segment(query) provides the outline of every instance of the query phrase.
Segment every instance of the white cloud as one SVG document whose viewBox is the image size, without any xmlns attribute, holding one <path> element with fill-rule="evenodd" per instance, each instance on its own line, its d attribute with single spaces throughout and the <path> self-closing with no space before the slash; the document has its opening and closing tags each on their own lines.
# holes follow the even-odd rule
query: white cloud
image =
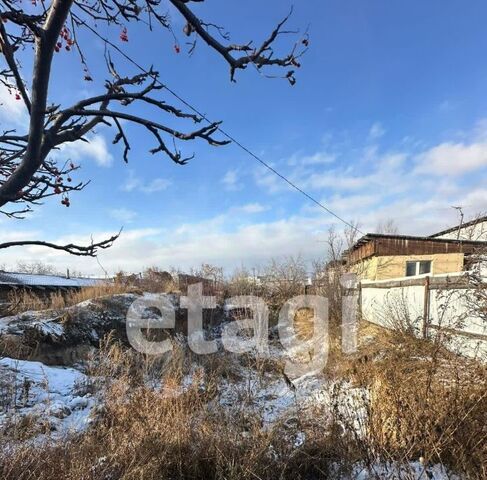
<svg viewBox="0 0 487 480">
<path fill-rule="evenodd" d="M 59 156 L 60 154 L 74 161 L 79 161 L 88 158 L 92 159 L 100 166 L 107 167 L 111 165 L 113 161 L 113 156 L 109 151 L 107 143 L 104 137 L 99 134 L 92 134 L 87 137 L 88 142 L 79 141 L 62 145 L 59 150 L 52 152 L 53 157 Z M 5 87 L 1 84 L 0 89 L 0 118 L 5 126 L 11 128 L 23 126 L 26 134 L 28 127 L 28 116 L 26 108 L 23 101 L 15 99 L 15 94 L 11 95 Z"/>
<path fill-rule="evenodd" d="M 232 210 L 236 212 L 240 212 L 250 214 L 260 213 L 265 211 L 269 208 L 257 202 L 255 203 L 251 203 L 238 207 L 236 207 Z"/>
<path fill-rule="evenodd" d="M 4 128 L 6 129 L 20 126 L 24 126 L 26 131 L 28 126 L 28 116 L 24 101 L 15 99 L 15 93 L 10 94 L 8 90 L 4 85 L 0 85 L 0 118 L 4 124 L 5 122 Z"/>
<path fill-rule="evenodd" d="M 137 216 L 136 212 L 132 210 L 124 208 L 116 208 L 118 209 L 113 209 L 109 210 L 109 212 L 110 216 L 116 220 L 123 222 L 124 224 L 131 223 L 132 223 Z"/>
<path fill-rule="evenodd" d="M 320 163 L 293 166 L 283 165 L 283 173 L 315 196 L 346 220 L 358 220 L 364 232 L 373 231 L 379 222 L 393 218 L 402 233 L 416 235 L 430 234 L 456 222 L 457 218 L 450 205 L 464 205 L 467 217 L 471 217 L 487 205 L 487 192 L 479 175 L 475 184 L 468 185 L 449 174 L 439 178 L 436 173 L 417 171 L 423 164 L 418 162 L 419 157 L 438 162 L 440 168 L 446 153 L 451 153 L 451 145 L 456 147 L 455 157 L 468 153 L 468 169 L 483 164 L 483 155 L 476 151 L 486 149 L 487 141 L 482 140 L 479 133 L 474 133 L 470 143 L 443 143 L 426 150 L 419 156 L 415 152 L 420 148 L 401 144 L 403 151 L 382 152 L 380 148 L 355 148 L 356 157 L 343 164 L 337 162 L 332 169 L 323 168 Z M 157 265 L 162 268 L 173 266 L 187 269 L 204 261 L 224 266 L 229 269 L 243 264 L 250 266 L 259 264 L 276 255 L 294 255 L 302 253 L 308 258 L 324 258 L 326 252 L 323 242 L 329 225 L 342 226 L 336 219 L 292 192 L 284 182 L 266 169 L 255 168 L 255 181 L 268 192 L 290 190 L 298 205 L 304 205 L 299 214 L 291 217 L 282 206 L 281 198 L 274 199 L 279 207 L 273 211 L 274 220 L 258 222 L 252 215 L 274 206 L 270 200 L 268 205 L 258 202 L 262 197 L 257 197 L 249 203 L 233 207 L 216 216 L 196 222 L 189 222 L 169 228 L 153 228 L 126 230 L 113 247 L 100 255 L 100 261 L 107 270 L 114 272 L 120 269 L 137 272 L 150 265 Z M 60 253 L 32 247 L 27 249 L 0 252 L 0 262 L 15 265 L 21 253 L 25 260 L 43 258 L 64 270 L 66 266 L 90 273 L 100 272 L 97 263 L 91 259 L 77 259 Z M 167 188 L 167 179 L 157 179 L 145 182 L 130 171 L 124 190 L 150 192 L 158 188 Z M 239 177 L 237 169 L 227 172 L 229 185 L 239 185 Z M 59 241 L 89 242 L 89 235 L 72 235 Z M 95 240 L 108 237 L 114 232 L 93 232 Z M 131 211 L 114 213 L 121 218 L 126 213 L 129 219 Z M 340 159 L 348 153 L 340 150 Z M 440 160 L 435 160 L 440 150 Z"/>
<path fill-rule="evenodd" d="M 196 222 L 190 222 L 166 229 L 156 227 L 139 229 L 125 230 L 112 248 L 101 253 L 99 259 L 104 268 L 111 273 L 122 270 L 139 273 L 143 268 L 153 265 L 166 269 L 173 266 L 186 270 L 203 262 L 220 265 L 229 270 L 242 265 L 252 266 L 264 263 L 274 256 L 295 255 L 302 253 L 307 260 L 325 257 L 326 251 L 323 241 L 331 224 L 340 229 L 344 226 L 320 209 L 309 209 L 301 214 L 267 222 L 259 222 L 231 227 L 228 222 L 235 210 L 230 209 L 227 213 Z M 373 231 L 378 222 L 393 218 L 403 234 L 425 235 L 433 233 L 457 221 L 454 213 L 449 206 L 459 204 L 470 205 L 466 212 L 469 218 L 484 207 L 487 201 L 487 189 L 480 187 L 470 191 L 463 190 L 450 195 L 432 194 L 426 198 L 419 196 L 423 191 L 415 191 L 386 202 L 381 197 L 379 192 L 362 193 L 354 195 L 337 195 L 323 200 L 346 220 L 358 220 L 362 231 Z M 90 274 L 102 274 L 96 260 L 88 258 L 77 258 L 58 252 L 38 247 L 0 251 L 0 264 L 15 265 L 20 257 L 27 262 L 41 258 L 61 270 L 67 267 Z M 1 230 L 0 241 L 17 238 L 45 238 L 38 232 L 8 232 Z M 90 235 L 72 235 L 52 240 L 59 243 L 90 243 Z M 249 212 L 261 210 L 262 205 L 253 203 L 237 207 Z M 109 237 L 113 232 L 100 232 L 93 232 L 94 241 Z M 402 176 L 399 171 L 396 181 Z"/>
<path fill-rule="evenodd" d="M 453 143 L 447 142 L 434 147 L 417 156 L 417 163 L 416 172 L 442 176 L 455 176 L 464 174 L 487 166 L 487 142 L 483 142 L 467 144 L 463 143 Z"/>
<path fill-rule="evenodd" d="M 288 161 L 288 165 L 294 166 L 296 165 L 307 166 L 320 165 L 324 165 L 333 163 L 336 159 L 335 155 L 324 152 L 318 152 L 314 154 L 306 156 L 301 156 L 296 154 L 291 157 Z"/>
<path fill-rule="evenodd" d="M 107 143 L 104 137 L 98 133 L 87 137 L 88 142 L 81 141 L 81 140 L 71 143 L 67 143 L 61 146 L 60 152 L 64 156 L 74 161 L 81 161 L 87 158 L 94 160 L 100 167 L 108 167 L 112 165 L 113 161 L 113 155 L 109 152 Z"/>
<path fill-rule="evenodd" d="M 234 191 L 239 190 L 243 187 L 242 186 L 239 182 L 238 170 L 228 170 L 222 179 L 221 182 L 224 186 L 225 189 L 229 191 Z"/>
<path fill-rule="evenodd" d="M 473 131 L 473 137 L 475 141 L 480 142 L 486 142 L 487 140 L 487 118 L 483 118 L 478 121 L 477 122 Z"/>
<path fill-rule="evenodd" d="M 123 191 L 130 192 L 135 191 L 139 191 L 143 193 L 148 194 L 154 193 L 166 190 L 172 184 L 171 180 L 162 178 L 157 178 L 152 180 L 148 182 L 145 182 L 140 178 L 136 176 L 133 170 L 130 170 L 129 173 L 128 178 L 121 188 Z"/>
<path fill-rule="evenodd" d="M 376 194 L 360 194 L 358 195 L 334 195 L 329 202 L 325 200 L 323 203 L 327 204 L 331 208 L 352 217 L 355 212 L 363 210 L 377 204 L 380 200 L 380 196 Z"/>
<path fill-rule="evenodd" d="M 257 185 L 267 191 L 267 193 L 276 193 L 284 190 L 289 189 L 289 185 L 288 185 L 280 178 L 275 174 L 265 167 L 257 167 L 254 171 L 254 178 Z M 274 167 L 273 163 L 270 165 Z"/>
<path fill-rule="evenodd" d="M 366 187 L 370 180 L 370 176 L 350 175 L 349 173 L 334 170 L 322 173 L 313 173 L 302 179 L 297 181 L 298 185 L 303 188 L 310 188 L 315 190 L 327 188 L 331 188 L 339 190 L 355 190 Z"/>
<path fill-rule="evenodd" d="M 157 192 L 165 190 L 171 185 L 171 181 L 167 179 L 160 178 L 156 178 L 147 184 L 140 187 L 141 191 L 148 194 Z"/>
<path fill-rule="evenodd" d="M 121 189 L 124 191 L 129 192 L 133 191 L 137 189 L 141 183 L 141 180 L 137 177 L 136 177 L 134 172 L 133 170 L 129 170 L 128 178 L 122 186 Z"/>
<path fill-rule="evenodd" d="M 35 240 L 39 238 L 41 234 L 41 232 L 34 230 L 22 230 L 4 229 L 0 230 L 0 243 L 15 241 L 28 240 Z"/>
<path fill-rule="evenodd" d="M 382 137 L 385 133 L 386 132 L 384 128 L 380 122 L 375 122 L 371 127 L 369 131 L 369 139 L 372 140 L 376 140 Z"/>
</svg>

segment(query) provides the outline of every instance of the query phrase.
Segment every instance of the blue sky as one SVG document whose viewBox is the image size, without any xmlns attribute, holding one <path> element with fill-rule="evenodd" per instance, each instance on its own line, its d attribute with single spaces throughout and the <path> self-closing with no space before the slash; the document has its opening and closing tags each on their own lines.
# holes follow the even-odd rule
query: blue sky
<svg viewBox="0 0 487 480">
<path fill-rule="evenodd" d="M 467 216 L 487 210 L 487 74 L 485 22 L 487 18 L 487 3 L 480 1 L 340 1 L 311 0 L 296 3 L 289 25 L 304 30 L 309 24 L 311 43 L 293 88 L 285 81 L 262 78 L 253 68 L 237 73 L 237 83 L 231 84 L 226 63 L 200 42 L 192 58 L 187 55 L 181 19 L 172 11 L 173 27 L 183 51 L 176 55 L 171 34 L 163 30 L 151 33 L 129 25 L 129 43 L 118 42 L 119 28 L 107 33 L 144 67 L 152 65 L 161 72 L 161 79 L 214 120 L 223 120 L 223 127 L 272 165 L 347 220 L 359 221 L 362 231 L 373 231 L 379 222 L 393 217 L 402 234 L 427 234 L 455 223 L 457 217 L 450 205 L 463 205 Z M 197 157 L 184 167 L 147 152 L 154 144 L 144 131 L 129 126 L 132 148 L 129 165 L 123 164 L 120 147 L 111 145 L 112 133 L 103 127 L 91 136 L 91 144 L 72 145 L 60 154 L 83 166 L 76 178 L 93 180 L 84 192 L 73 195 L 71 208 L 67 209 L 54 200 L 48 201 L 25 221 L 0 220 L 0 238 L 40 238 L 58 241 L 100 238 L 124 226 L 124 233 L 115 248 L 99 256 L 105 269 L 139 271 L 146 265 L 188 268 L 204 261 L 230 268 L 260 265 L 272 256 L 301 254 L 308 259 L 324 256 L 326 232 L 337 221 L 311 204 L 234 145 L 216 148 L 197 142 L 179 145 L 183 151 Z M 262 38 L 287 13 L 291 3 L 282 0 L 250 1 L 209 0 L 195 7 L 202 18 L 224 25 L 236 42 Z M 88 33 L 82 37 L 94 82 L 86 83 L 74 54 L 65 52 L 56 55 L 50 99 L 67 106 L 77 100 L 99 92 L 105 78 L 102 44 Z M 0 264 L 14 265 L 17 260 L 40 258 L 61 268 L 68 266 L 94 275 L 101 272 L 97 262 L 33 248 L 0 252 Z M 4 104 L 0 108 L 0 123 L 22 129 L 26 121 L 20 106 L 0 91 Z M 292 36 L 278 44 L 285 50 Z M 135 73 L 133 67 L 127 67 L 123 73 Z"/>
</svg>

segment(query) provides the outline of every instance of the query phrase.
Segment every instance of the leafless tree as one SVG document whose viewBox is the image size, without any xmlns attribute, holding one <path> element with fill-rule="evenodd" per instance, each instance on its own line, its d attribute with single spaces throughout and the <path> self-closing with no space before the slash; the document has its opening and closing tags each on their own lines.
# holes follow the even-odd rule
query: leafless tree
<svg viewBox="0 0 487 480">
<path fill-rule="evenodd" d="M 467 272 L 467 278 L 470 289 L 466 291 L 465 298 L 467 307 L 471 316 L 479 318 L 485 326 L 487 323 L 487 240 L 484 246 L 480 246 L 475 254 L 471 255 L 469 263 L 469 268 Z"/>
<path fill-rule="evenodd" d="M 59 274 L 59 273 L 54 266 L 45 263 L 41 261 L 32 262 L 30 263 L 22 261 L 18 261 L 15 270 L 20 273 L 34 274 L 43 275 L 55 275 Z"/>
<path fill-rule="evenodd" d="M 350 266 L 346 264 L 346 254 L 347 250 L 353 247 L 360 234 L 360 224 L 356 221 L 351 221 L 349 225 L 341 232 L 337 231 L 334 226 L 330 227 L 325 242 L 327 249 L 326 255 L 323 260 L 313 262 L 314 275 L 315 279 L 314 281 L 316 292 L 328 297 L 330 316 L 331 320 L 337 322 L 341 321 L 342 296 L 344 291 L 344 287 L 341 283 L 342 276 L 349 271 Z"/>
<path fill-rule="evenodd" d="M 193 275 L 213 281 L 212 282 L 215 288 L 216 287 L 222 284 L 224 279 L 223 268 L 218 266 L 206 263 L 202 263 L 199 268 L 192 268 L 190 272 Z"/>
<path fill-rule="evenodd" d="M 379 222 L 376 228 L 376 233 L 381 234 L 386 234 L 395 235 L 399 234 L 399 229 L 394 219 L 390 218 Z"/>
<path fill-rule="evenodd" d="M 459 239 L 463 240 L 482 241 L 487 241 L 487 216 L 486 212 L 481 212 L 476 214 L 467 222 L 469 224 L 467 226 L 460 229 Z"/>
<path fill-rule="evenodd" d="M 84 189 L 88 183 L 74 181 L 79 166 L 62 157 L 62 146 L 77 141 L 87 141 L 87 135 L 99 126 L 106 125 L 114 129 L 113 143 L 121 145 L 123 160 L 128 163 L 131 145 L 126 126 L 130 124 L 140 127 L 155 142 L 149 153 L 165 155 L 176 164 L 185 165 L 192 157 L 181 152 L 175 142 L 199 140 L 215 146 L 225 145 L 229 140 L 216 137 L 220 123 L 211 123 L 194 111 L 184 111 L 169 102 L 163 94 L 167 91 L 154 68 L 140 67 L 140 73 L 127 75 L 128 67 L 139 66 L 117 46 L 129 41 L 131 24 L 143 25 L 149 30 L 168 30 L 173 34 L 175 51 L 179 54 L 181 47 L 162 0 L 17 0 L 0 0 L 0 50 L 5 66 L 0 72 L 0 82 L 11 94 L 12 101 L 22 102 L 29 119 L 27 129 L 20 132 L 14 129 L 0 131 L 0 213 L 11 218 L 21 218 L 48 197 L 59 196 L 64 206 L 70 207 L 70 194 Z M 275 47 L 283 35 L 297 33 L 284 29 L 291 13 L 281 20 L 261 43 L 250 41 L 233 44 L 224 28 L 200 17 L 193 10 L 195 3 L 203 4 L 205 0 L 168 0 L 184 20 L 183 36 L 187 37 L 191 54 L 200 40 L 229 65 L 231 81 L 235 81 L 236 72 L 253 65 L 264 76 L 284 77 L 292 86 L 295 82 L 294 70 L 300 66 L 299 59 L 306 50 L 309 42 L 307 34 L 298 38 L 285 54 L 280 55 Z M 96 80 L 90 71 L 85 41 L 90 36 L 105 43 L 106 78 L 98 95 L 77 100 L 71 105 L 59 105 L 49 101 L 49 88 L 52 84 L 52 64 L 63 60 L 58 54 L 62 51 L 72 52 L 78 55 L 87 83 Z M 0 248 L 24 245 L 41 245 L 79 255 L 95 255 L 99 249 L 108 248 L 118 238 L 118 234 L 101 242 L 92 242 L 89 246 L 57 245 L 40 241 L 19 241 L 0 244 Z M 198 125 L 185 131 L 171 127 L 170 117 Z M 140 115 L 139 105 L 152 109 L 152 114 Z M 107 27 L 110 34 L 104 37 Z M 30 66 L 33 73 L 26 73 Z M 111 39 L 114 32 L 118 38 Z M 23 65 L 26 60 L 32 65 Z"/>
<path fill-rule="evenodd" d="M 287 300 L 292 297 L 302 292 L 307 279 L 307 275 L 306 264 L 302 256 L 291 256 L 280 259 L 273 258 L 265 268 L 263 278 L 265 283 L 267 283 L 270 289 L 280 292 L 280 296 L 283 300 Z"/>
</svg>

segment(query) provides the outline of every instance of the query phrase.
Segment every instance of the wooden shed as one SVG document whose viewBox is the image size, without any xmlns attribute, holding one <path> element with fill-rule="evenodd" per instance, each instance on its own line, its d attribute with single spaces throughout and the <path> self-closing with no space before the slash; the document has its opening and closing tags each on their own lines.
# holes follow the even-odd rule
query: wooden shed
<svg viewBox="0 0 487 480">
<path fill-rule="evenodd" d="M 358 274 L 362 279 L 375 280 L 381 280 L 426 274 L 433 274 L 431 275 L 454 273 L 462 271 L 468 266 L 468 261 L 471 256 L 487 248 L 487 242 L 426 237 L 379 234 L 367 234 L 358 240 L 344 255 L 344 259 L 351 270 Z"/>
</svg>

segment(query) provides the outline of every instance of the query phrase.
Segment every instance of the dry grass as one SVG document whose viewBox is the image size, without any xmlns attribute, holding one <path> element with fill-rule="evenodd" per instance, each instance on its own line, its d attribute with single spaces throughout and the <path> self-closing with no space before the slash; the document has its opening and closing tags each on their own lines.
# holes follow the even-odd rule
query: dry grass
<svg viewBox="0 0 487 480">
<path fill-rule="evenodd" d="M 108 339 L 91 363 L 89 372 L 94 380 L 93 389 L 105 391 L 103 408 L 98 410 L 96 421 L 87 432 L 62 444 L 52 443 L 40 448 L 23 444 L 23 448 L 0 452 L 0 477 L 6 479 L 91 479 L 95 480 L 116 479 L 282 479 L 339 478 L 338 472 L 351 472 L 358 463 L 372 472 L 378 463 L 389 462 L 404 465 L 423 457 L 425 463 L 442 463 L 472 480 L 486 477 L 486 370 L 479 365 L 445 356 L 429 344 L 366 326 L 367 337 L 379 333 L 376 342 L 368 341 L 354 359 L 343 361 L 339 376 L 329 405 L 315 408 L 310 415 L 283 419 L 271 427 L 262 429 L 261 418 L 241 408 L 229 410 L 219 406 L 218 397 L 221 380 L 239 381 L 239 364 L 264 376 L 269 373 L 279 374 L 281 366 L 246 356 L 236 359 L 229 354 L 195 357 L 175 341 L 173 355 L 169 358 L 148 359 Z M 297 448 L 293 443 L 297 432 L 304 433 L 306 441 Z M 358 387 L 359 399 L 350 396 L 350 380 Z M 33 429 L 30 419 L 24 429 Z M 187 382 L 188 374 L 192 374 L 192 382 Z"/>
<path fill-rule="evenodd" d="M 296 451 L 278 429 L 265 431 L 261 429 L 259 423 L 247 418 L 225 417 L 221 412 L 217 414 L 207 411 L 205 399 L 195 387 L 175 399 L 147 389 L 142 389 L 129 393 L 124 382 L 113 385 L 103 417 L 98 426 L 85 435 L 62 446 L 53 446 L 42 449 L 25 448 L 6 458 L 0 459 L 0 473 L 4 479 L 108 479 L 175 479 L 179 478 L 206 479 L 305 478 L 326 478 L 330 459 L 326 456 L 327 442 L 325 435 L 310 439 L 308 448 Z"/>
<path fill-rule="evenodd" d="M 336 362 L 334 374 L 368 389 L 366 434 L 366 449 L 374 451 L 380 458 L 408 461 L 423 458 L 426 463 L 441 463 L 471 479 L 487 478 L 487 366 L 454 355 L 444 349 L 441 344 L 417 339 L 404 334 L 386 330 L 367 324 L 362 330 L 362 336 L 368 339 L 353 359 L 342 358 L 342 362 Z M 349 425 L 356 420 L 352 411 L 346 421 Z"/>
<path fill-rule="evenodd" d="M 139 289 L 145 292 L 158 293 L 180 293 L 180 289 L 178 283 L 169 272 L 161 270 L 160 268 L 154 266 L 146 269 L 142 274 L 127 274 L 123 272 L 118 272 L 115 277 L 116 282 L 128 286 Z"/>
<path fill-rule="evenodd" d="M 134 291 L 133 287 L 128 286 L 121 283 L 110 283 L 97 286 L 89 287 L 63 293 L 56 292 L 46 296 L 40 296 L 25 290 L 18 290 L 14 291 L 9 294 L 8 302 L 10 306 L 9 310 L 11 314 L 21 313 L 32 310 L 41 310 L 54 309 L 58 310 L 75 305 L 84 301 L 101 297 L 132 292 Z"/>
<path fill-rule="evenodd" d="M 260 418 L 247 415 L 243 409 L 232 413 L 218 406 L 217 401 L 219 377 L 210 369 L 200 368 L 195 371 L 191 385 L 181 383 L 186 369 L 177 354 L 175 362 L 166 363 L 162 360 L 150 362 L 113 344 L 108 344 L 93 364 L 98 380 L 108 374 L 104 406 L 98 415 L 97 423 L 83 435 L 60 444 L 53 444 L 37 448 L 29 446 L 0 453 L 0 478 L 5 479 L 31 479 L 48 480 L 61 478 L 74 480 L 131 479 L 232 479 L 326 478 L 331 464 L 340 457 L 323 424 L 315 424 L 307 429 L 307 442 L 300 448 L 294 447 L 293 434 L 298 426 L 281 423 L 263 430 Z M 148 387 L 148 375 L 156 381 L 158 372 L 161 388 Z"/>
<path fill-rule="evenodd" d="M 222 380 L 239 381 L 241 372 L 229 355 L 195 357 L 176 345 L 171 359 L 148 360 L 109 341 L 102 347 L 89 372 L 96 379 L 94 388 L 105 391 L 105 402 L 92 428 L 76 438 L 42 448 L 27 446 L 8 452 L 0 452 L 0 477 L 7 479 L 35 479 L 48 480 L 62 478 L 73 480 L 138 479 L 298 479 L 339 478 L 337 470 L 350 472 L 359 461 L 371 473 L 377 464 L 387 462 L 404 465 L 422 458 L 425 465 L 442 463 L 467 479 L 487 479 L 487 368 L 456 356 L 443 349 L 441 342 L 418 340 L 406 334 L 407 328 L 395 333 L 366 323 L 361 324 L 359 351 L 353 357 L 341 354 L 340 325 L 333 321 L 330 325 L 330 350 L 327 374 L 337 386 L 327 408 L 316 408 L 312 417 L 285 419 L 269 428 L 263 428 L 260 417 L 251 416 L 242 408 L 231 412 L 220 407 L 217 400 Z M 257 371 L 262 376 L 282 372 L 282 363 L 245 355 L 239 358 L 239 366 Z M 300 340 L 310 340 L 313 329 L 310 310 L 301 309 L 296 316 L 295 326 Z M 79 296 L 68 301 L 74 304 L 90 298 L 126 291 L 124 286 L 120 291 L 81 291 Z M 302 446 L 294 447 L 292 439 L 297 432 L 304 433 L 306 440 Z M 349 396 L 350 385 L 358 388 L 360 398 L 354 399 Z M 54 298 L 50 305 L 61 305 L 65 298 Z M 194 380 L 189 386 L 184 381 L 190 372 Z"/>
<path fill-rule="evenodd" d="M 313 323 L 314 314 L 313 310 L 308 308 L 300 308 L 296 313 L 294 320 L 294 328 L 298 339 L 303 341 L 307 341 L 313 338 L 314 331 L 314 321 Z"/>
</svg>

